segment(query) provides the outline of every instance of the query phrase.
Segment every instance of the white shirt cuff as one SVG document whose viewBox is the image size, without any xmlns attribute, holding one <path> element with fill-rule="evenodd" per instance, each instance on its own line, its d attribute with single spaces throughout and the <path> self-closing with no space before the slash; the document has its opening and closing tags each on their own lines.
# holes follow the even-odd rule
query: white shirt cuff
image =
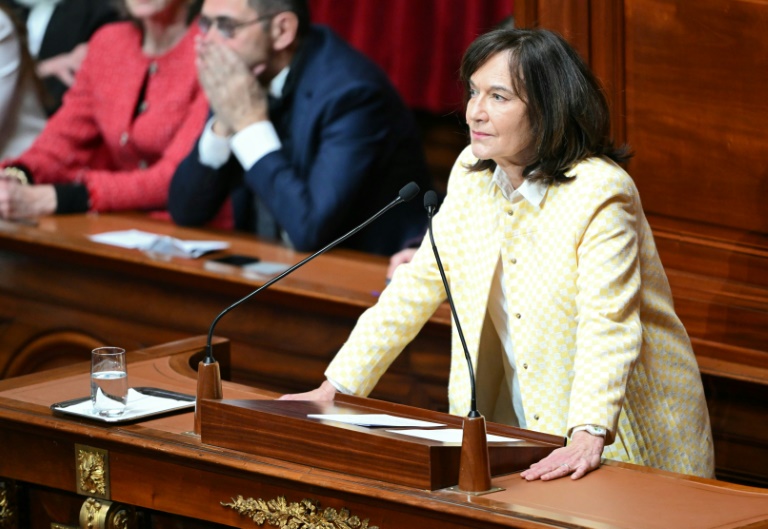
<svg viewBox="0 0 768 529">
<path fill-rule="evenodd" d="M 262 158 L 270 153 L 281 149 L 282 144 L 274 127 L 270 121 L 261 121 L 250 125 L 233 136 L 230 143 L 232 151 L 246 172 Z"/>
<path fill-rule="evenodd" d="M 326 378 L 331 385 L 339 392 L 343 394 L 350 395 L 354 394 L 353 393 L 345 387 L 339 383 L 332 379 L 328 377 L 326 377 Z"/>
<path fill-rule="evenodd" d="M 230 146 L 230 137 L 222 137 L 213 132 L 212 127 L 215 118 L 211 117 L 206 124 L 200 139 L 198 147 L 200 163 L 206 166 L 214 169 L 218 169 L 226 163 L 230 157 L 232 152 Z"/>
</svg>

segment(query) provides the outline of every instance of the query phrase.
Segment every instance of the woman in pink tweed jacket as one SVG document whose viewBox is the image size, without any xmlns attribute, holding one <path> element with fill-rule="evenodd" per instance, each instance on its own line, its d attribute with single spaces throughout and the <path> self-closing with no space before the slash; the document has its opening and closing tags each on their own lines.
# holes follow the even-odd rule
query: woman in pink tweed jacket
<svg viewBox="0 0 768 529">
<path fill-rule="evenodd" d="M 133 20 L 104 26 L 91 39 L 87 56 L 59 111 L 54 115 L 33 145 L 18 158 L 4 161 L 0 189 L 0 218 L 19 219 L 54 213 L 129 210 L 163 211 L 166 207 L 169 183 L 177 165 L 189 151 L 201 130 L 207 115 L 207 102 L 197 82 L 194 48 L 196 25 L 190 25 L 195 5 L 188 0 L 165 0 L 152 2 L 126 1 L 126 7 Z"/>
</svg>

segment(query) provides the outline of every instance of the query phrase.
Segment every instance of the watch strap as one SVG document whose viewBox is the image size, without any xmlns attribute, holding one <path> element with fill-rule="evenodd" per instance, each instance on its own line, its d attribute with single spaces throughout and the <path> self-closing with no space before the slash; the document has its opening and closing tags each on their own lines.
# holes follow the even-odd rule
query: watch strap
<svg viewBox="0 0 768 529">
<path fill-rule="evenodd" d="M 581 425 L 575 427 L 572 429 L 571 436 L 579 431 L 585 431 L 594 436 L 606 437 L 607 430 L 603 427 L 595 425 Z"/>
</svg>

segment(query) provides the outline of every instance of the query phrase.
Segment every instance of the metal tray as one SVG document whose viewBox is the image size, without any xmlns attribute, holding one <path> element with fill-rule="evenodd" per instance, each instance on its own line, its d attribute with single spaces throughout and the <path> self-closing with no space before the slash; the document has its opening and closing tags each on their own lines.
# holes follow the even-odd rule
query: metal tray
<svg viewBox="0 0 768 529">
<path fill-rule="evenodd" d="M 193 409 L 195 404 L 195 396 L 153 387 L 136 387 L 129 389 L 128 401 L 125 412 L 121 415 L 116 417 L 104 417 L 94 413 L 90 403 L 90 396 L 83 397 L 53 404 L 49 407 L 55 412 L 79 417 L 106 423 L 125 423 L 166 414 Z"/>
</svg>

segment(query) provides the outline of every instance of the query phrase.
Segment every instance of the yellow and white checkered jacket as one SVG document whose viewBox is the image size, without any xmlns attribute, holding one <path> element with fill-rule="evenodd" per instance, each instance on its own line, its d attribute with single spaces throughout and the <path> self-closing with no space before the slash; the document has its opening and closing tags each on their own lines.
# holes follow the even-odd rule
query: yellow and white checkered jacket
<svg viewBox="0 0 768 529">
<path fill-rule="evenodd" d="M 467 147 L 453 168 L 445 201 L 434 219 L 434 233 L 477 376 L 479 410 L 493 420 L 495 402 L 507 388 L 499 358 L 499 341 L 487 316 L 487 304 L 495 267 L 502 258 L 509 323 L 528 429 L 566 436 L 574 426 L 586 424 L 604 425 L 608 430 L 604 457 L 705 477 L 714 476 L 714 461 L 710 424 L 698 367 L 686 332 L 674 311 L 670 289 L 633 181 L 620 167 L 601 158 L 589 158 L 570 169 L 566 183 L 549 185 L 540 209 L 524 200 L 512 205 L 492 181 L 492 172 L 468 173 L 464 166 L 476 161 Z M 363 314 L 349 338 L 325 372 L 328 377 L 358 395 L 368 395 L 384 372 L 446 297 L 428 237 L 410 264 L 400 266 L 377 304 Z M 449 391 L 450 413 L 465 415 L 470 407 L 470 385 L 463 350 L 454 327 Z"/>
</svg>

